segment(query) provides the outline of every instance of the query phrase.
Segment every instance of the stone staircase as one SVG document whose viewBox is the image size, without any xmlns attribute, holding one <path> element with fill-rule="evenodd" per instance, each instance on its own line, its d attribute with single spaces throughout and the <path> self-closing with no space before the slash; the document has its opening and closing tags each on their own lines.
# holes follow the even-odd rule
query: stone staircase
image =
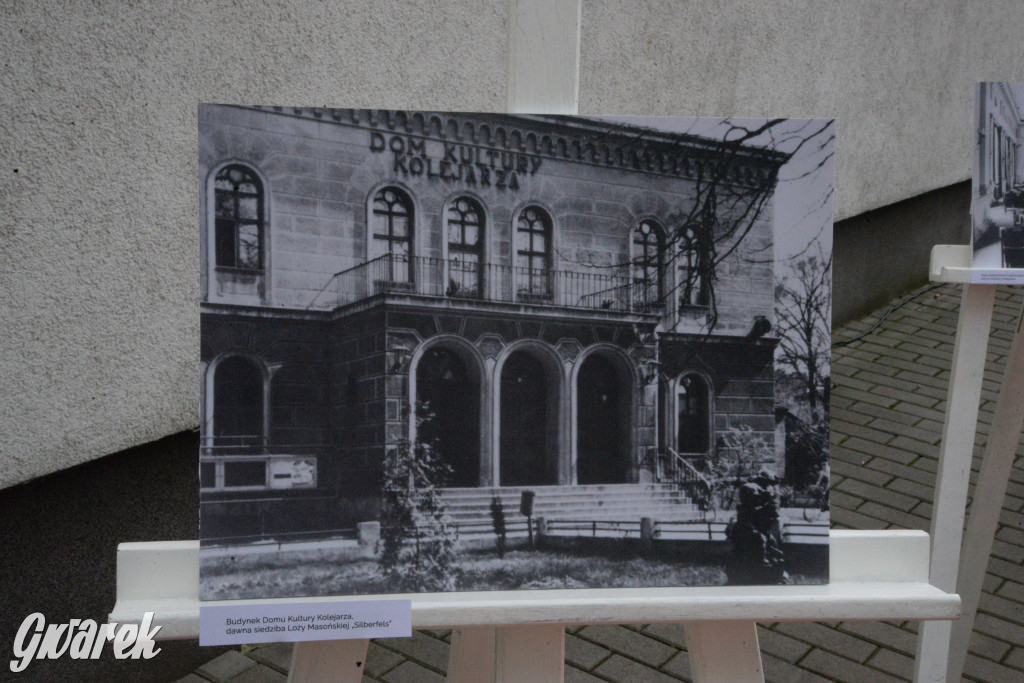
<svg viewBox="0 0 1024 683">
<path fill-rule="evenodd" d="M 662 521 L 691 520 L 698 516 L 695 506 L 674 484 L 664 483 L 644 484 L 614 484 L 602 485 L 448 488 L 439 490 L 449 515 L 458 526 L 461 538 L 482 534 L 493 535 L 493 524 L 490 508 L 492 496 L 498 496 L 502 505 L 508 536 L 525 535 L 527 520 L 520 512 L 521 495 L 525 489 L 535 492 L 533 518 L 590 521 L 626 521 L 638 523 L 643 516 Z"/>
</svg>

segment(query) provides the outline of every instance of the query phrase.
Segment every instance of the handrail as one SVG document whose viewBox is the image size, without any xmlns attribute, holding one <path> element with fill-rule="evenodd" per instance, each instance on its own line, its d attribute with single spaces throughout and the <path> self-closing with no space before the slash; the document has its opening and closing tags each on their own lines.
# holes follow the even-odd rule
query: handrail
<svg viewBox="0 0 1024 683">
<path fill-rule="evenodd" d="M 670 447 L 665 448 L 673 458 L 675 467 L 682 466 L 682 470 L 686 473 L 680 480 L 688 482 L 696 480 L 701 482 L 705 487 L 705 492 L 710 493 L 713 488 L 711 481 L 702 473 L 694 467 L 692 463 Z"/>
<path fill-rule="evenodd" d="M 698 487 L 700 491 L 700 495 L 709 496 L 714 489 L 712 482 L 685 457 L 670 447 L 666 446 L 659 448 L 649 448 L 647 461 L 649 463 L 651 453 L 670 457 L 669 466 L 665 472 L 679 488 L 685 490 L 688 496 L 695 500 L 698 496 Z M 660 467 L 655 470 L 660 475 Z"/>
<path fill-rule="evenodd" d="M 390 259 L 392 255 L 386 254 L 339 271 L 333 274 L 322 287 L 318 290 L 316 294 L 306 307 L 306 310 L 311 309 L 319 298 L 339 277 L 347 275 L 355 271 L 369 267 L 376 263 L 385 259 Z"/>
<path fill-rule="evenodd" d="M 202 459 L 210 458 L 215 459 L 235 457 L 265 457 L 277 454 L 296 455 L 316 455 L 331 450 L 330 445 L 309 443 L 281 443 L 275 442 L 262 435 L 222 435 L 218 436 L 202 436 L 200 440 L 200 453 Z"/>
</svg>

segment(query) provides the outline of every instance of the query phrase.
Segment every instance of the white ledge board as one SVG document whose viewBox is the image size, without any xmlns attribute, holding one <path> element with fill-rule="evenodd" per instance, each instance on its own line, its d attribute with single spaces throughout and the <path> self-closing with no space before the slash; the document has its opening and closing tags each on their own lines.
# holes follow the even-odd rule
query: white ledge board
<svg viewBox="0 0 1024 683">
<path fill-rule="evenodd" d="M 934 282 L 949 283 L 994 285 L 999 284 L 1024 284 L 1024 269 L 999 268 L 977 269 L 972 267 L 973 252 L 971 245 L 934 245 L 931 252 L 929 279 Z"/>
<path fill-rule="evenodd" d="M 640 623 L 732 620 L 761 621 L 866 620 L 907 619 L 911 620 L 954 619 L 960 615 L 960 597 L 945 593 L 928 584 L 929 534 L 917 531 L 830 531 L 831 538 L 830 584 L 801 586 L 713 587 L 499 591 L 381 596 L 411 598 L 413 627 L 434 629 L 481 625 L 588 623 Z M 139 623 L 146 611 L 155 612 L 154 625 L 162 627 L 157 639 L 197 639 L 200 602 L 198 598 L 199 541 L 121 543 L 117 560 L 117 601 L 108 619 L 115 623 Z M 207 604 L 325 601 L 323 597 L 211 602 Z M 365 599 L 369 596 L 334 599 Z"/>
</svg>

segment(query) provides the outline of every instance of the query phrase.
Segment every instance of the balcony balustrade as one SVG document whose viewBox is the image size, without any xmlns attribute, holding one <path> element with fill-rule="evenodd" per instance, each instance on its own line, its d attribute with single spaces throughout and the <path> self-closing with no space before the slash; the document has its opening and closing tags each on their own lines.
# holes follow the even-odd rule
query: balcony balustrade
<svg viewBox="0 0 1024 683">
<path fill-rule="evenodd" d="M 385 255 L 336 274 L 328 286 L 338 307 L 383 294 L 401 294 L 443 298 L 636 313 L 661 313 L 657 284 L 617 274 L 548 270 L 484 263 L 469 259 L 444 259 L 428 257 L 407 257 L 403 255 Z"/>
</svg>

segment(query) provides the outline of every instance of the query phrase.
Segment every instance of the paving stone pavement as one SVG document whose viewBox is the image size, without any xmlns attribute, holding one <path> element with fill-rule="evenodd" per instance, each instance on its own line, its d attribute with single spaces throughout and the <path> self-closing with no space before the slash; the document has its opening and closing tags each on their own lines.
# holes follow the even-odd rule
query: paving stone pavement
<svg viewBox="0 0 1024 683">
<path fill-rule="evenodd" d="M 888 528 L 928 529 L 960 290 L 956 285 L 923 288 L 901 300 L 881 323 L 882 310 L 836 330 L 833 364 L 832 417 L 832 525 L 837 528 L 869 529 Z M 909 681 L 912 675 L 916 624 L 907 622 L 762 623 L 759 634 L 766 680 L 790 683 L 833 681 L 854 683 Z M 1024 461 L 1024 446 L 1019 446 L 988 570 L 965 671 L 965 680 L 993 683 L 1024 681 Z M 690 680 L 682 625 L 573 626 L 567 629 L 565 680 L 570 683 L 623 682 L 654 683 Z M 444 680 L 450 631 L 418 631 L 412 639 L 381 639 L 370 643 L 363 682 L 424 683 Z M 233 683 L 283 681 L 290 661 L 291 646 L 280 644 L 228 652 L 188 675 L 182 682 L 227 681 Z M 999 290 L 994 313 L 975 454 L 974 476 L 989 427 L 999 379 L 1024 297 L 1019 290 Z"/>
</svg>

